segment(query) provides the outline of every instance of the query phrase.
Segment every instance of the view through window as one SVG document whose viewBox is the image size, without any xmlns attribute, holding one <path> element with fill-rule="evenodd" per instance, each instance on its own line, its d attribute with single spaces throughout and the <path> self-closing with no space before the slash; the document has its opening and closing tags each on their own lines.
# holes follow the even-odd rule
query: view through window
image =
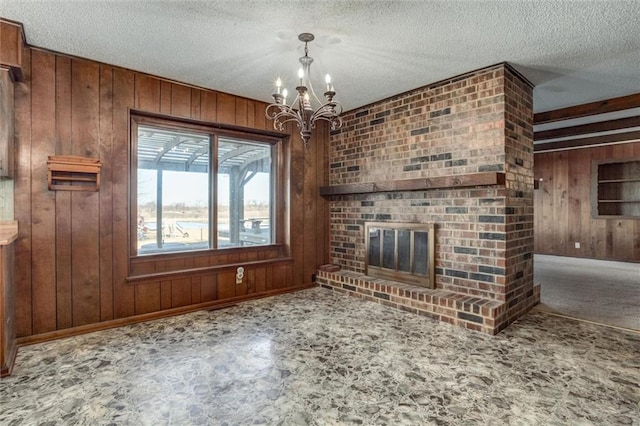
<svg viewBox="0 0 640 426">
<path fill-rule="evenodd" d="M 134 194 L 137 217 L 135 247 L 139 255 L 242 246 L 271 244 L 273 231 L 273 201 L 272 144 L 235 136 L 231 137 L 215 133 L 203 133 L 144 124 L 137 125 L 136 157 L 136 182 Z M 215 163 L 210 158 L 218 158 Z"/>
</svg>

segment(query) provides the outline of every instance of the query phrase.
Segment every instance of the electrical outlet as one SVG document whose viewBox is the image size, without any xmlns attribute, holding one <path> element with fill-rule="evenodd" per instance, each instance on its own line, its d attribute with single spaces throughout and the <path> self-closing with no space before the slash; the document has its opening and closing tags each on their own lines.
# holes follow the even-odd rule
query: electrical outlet
<svg viewBox="0 0 640 426">
<path fill-rule="evenodd" d="M 242 284 L 244 276 L 244 268 L 242 267 L 238 267 L 236 271 L 236 284 Z"/>
<path fill-rule="evenodd" d="M 581 243 L 579 242 L 575 242 L 574 245 L 576 249 L 580 249 L 581 247 Z"/>
</svg>

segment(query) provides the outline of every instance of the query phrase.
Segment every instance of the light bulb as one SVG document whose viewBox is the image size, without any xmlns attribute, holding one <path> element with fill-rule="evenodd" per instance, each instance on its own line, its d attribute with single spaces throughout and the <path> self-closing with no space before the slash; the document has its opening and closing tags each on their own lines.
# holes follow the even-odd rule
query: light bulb
<svg viewBox="0 0 640 426">
<path fill-rule="evenodd" d="M 326 74 L 325 79 L 327 90 L 327 91 L 331 91 L 331 87 L 330 82 L 331 84 L 331 78 L 329 74 Z"/>
<path fill-rule="evenodd" d="M 281 79 L 279 76 L 276 81 L 276 93 L 279 94 L 280 94 L 280 90 L 282 83 Z"/>
</svg>

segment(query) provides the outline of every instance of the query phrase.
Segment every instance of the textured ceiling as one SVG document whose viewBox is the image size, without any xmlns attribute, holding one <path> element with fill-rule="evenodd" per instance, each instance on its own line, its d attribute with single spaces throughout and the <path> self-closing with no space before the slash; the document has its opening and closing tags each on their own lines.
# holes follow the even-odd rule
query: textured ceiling
<svg viewBox="0 0 640 426">
<path fill-rule="evenodd" d="M 0 0 L 0 17 L 23 23 L 28 44 L 269 102 L 275 78 L 281 76 L 291 92 L 303 47 L 296 37 L 300 32 L 313 32 L 317 39 L 309 45 L 309 55 L 313 57 L 312 76 L 318 88 L 325 72 L 330 72 L 338 95 L 347 110 L 446 78 L 507 60 L 535 84 L 534 108 L 537 112 L 640 92 L 640 1 L 547 1 L 543 0 L 465 1 L 289 1 L 281 0 L 259 1 L 62 1 Z"/>
</svg>

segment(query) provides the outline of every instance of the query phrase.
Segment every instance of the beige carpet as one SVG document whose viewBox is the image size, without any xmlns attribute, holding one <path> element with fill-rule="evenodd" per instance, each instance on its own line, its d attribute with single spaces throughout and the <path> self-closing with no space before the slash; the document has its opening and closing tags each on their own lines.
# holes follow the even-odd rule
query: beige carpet
<svg viewBox="0 0 640 426">
<path fill-rule="evenodd" d="M 640 263 L 628 263 L 536 254 L 534 258 L 534 281 L 541 284 L 541 304 L 535 309 L 602 324 L 640 331 Z"/>
</svg>

